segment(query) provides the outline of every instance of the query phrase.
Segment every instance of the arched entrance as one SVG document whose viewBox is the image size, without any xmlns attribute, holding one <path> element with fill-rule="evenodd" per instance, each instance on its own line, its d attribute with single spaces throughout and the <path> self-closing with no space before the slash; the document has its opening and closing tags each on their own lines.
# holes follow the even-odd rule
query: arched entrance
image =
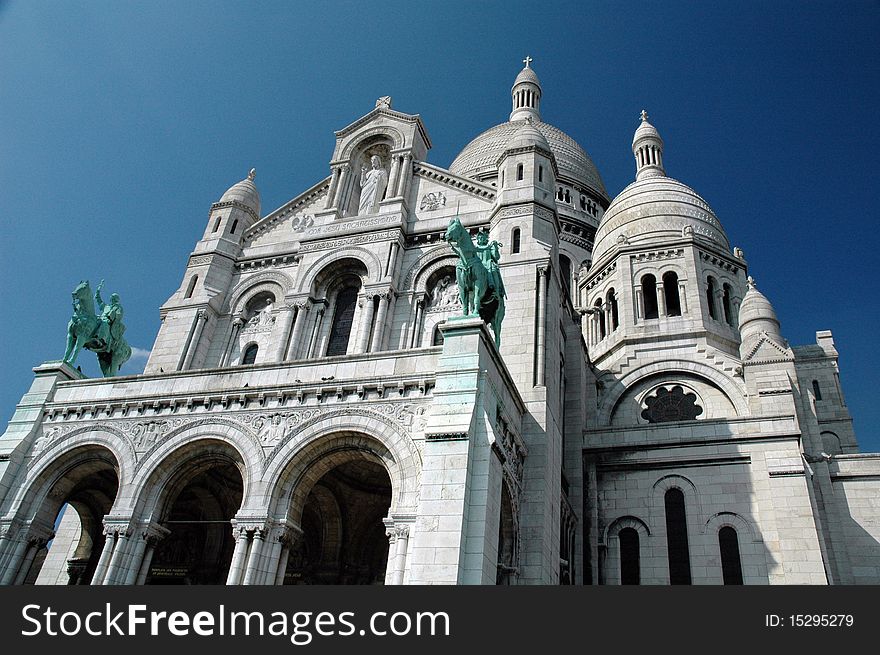
<svg viewBox="0 0 880 655">
<path fill-rule="evenodd" d="M 203 441 L 186 448 L 193 451 L 192 456 L 182 462 L 166 486 L 161 503 L 158 524 L 169 532 L 156 544 L 144 582 L 148 584 L 225 584 L 235 545 L 231 522 L 241 506 L 244 488 L 241 459 L 233 448 L 224 443 Z M 181 455 L 172 456 L 179 460 Z"/>
<path fill-rule="evenodd" d="M 48 467 L 32 486 L 33 502 L 31 506 L 29 532 L 21 535 L 16 549 L 10 552 L 4 564 L 3 581 L 7 584 L 89 584 L 94 576 L 104 544 L 103 519 L 109 512 L 115 500 L 119 485 L 118 463 L 115 457 L 106 447 L 89 445 L 73 449 Z"/>
<path fill-rule="evenodd" d="M 291 549 L 284 578 L 284 584 L 384 584 L 389 546 L 383 519 L 387 516 L 392 497 L 391 480 L 385 468 L 374 455 L 358 450 L 345 450 L 326 455 L 312 466 L 302 482 L 301 494 L 296 494 L 294 503 L 302 502 L 301 519 L 302 535 Z"/>
</svg>

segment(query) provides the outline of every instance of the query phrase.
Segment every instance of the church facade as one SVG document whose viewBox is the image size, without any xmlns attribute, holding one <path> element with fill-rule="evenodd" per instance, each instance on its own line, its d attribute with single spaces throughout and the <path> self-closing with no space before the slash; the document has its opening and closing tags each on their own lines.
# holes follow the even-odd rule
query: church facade
<svg viewBox="0 0 880 655">
<path fill-rule="evenodd" d="M 663 140 L 644 112 L 633 139 L 636 180 L 612 199 L 593 161 L 573 139 L 541 118 L 541 82 L 527 59 L 511 90 L 510 119 L 478 135 L 446 169 L 427 162 L 431 141 L 420 116 L 399 112 L 385 96 L 366 114 L 337 132 L 328 174 L 274 211 L 263 213 L 254 170 L 210 206 L 204 233 L 186 263 L 179 286 L 160 310 L 161 326 L 143 374 L 89 380 L 63 361 L 42 363 L 0 441 L 0 584 L 852 584 L 880 582 L 880 454 L 860 454 L 838 377 L 838 355 L 831 332 L 817 331 L 815 345 L 790 346 L 772 306 L 711 208 L 695 191 L 665 174 Z M 500 272 L 507 295 L 499 345 L 483 319 L 462 316 L 455 253 L 443 235 L 454 217 L 475 237 L 481 230 L 501 245 Z"/>
</svg>

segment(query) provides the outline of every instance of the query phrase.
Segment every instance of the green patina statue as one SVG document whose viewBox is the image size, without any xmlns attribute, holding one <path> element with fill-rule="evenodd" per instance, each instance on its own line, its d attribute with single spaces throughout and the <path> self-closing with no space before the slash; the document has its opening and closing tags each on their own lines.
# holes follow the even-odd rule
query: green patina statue
<svg viewBox="0 0 880 655">
<path fill-rule="evenodd" d="M 479 316 L 491 326 L 495 337 L 495 343 L 500 349 L 501 339 L 501 324 L 504 318 L 506 294 L 498 265 L 501 245 L 496 241 L 489 242 L 488 232 L 481 230 L 477 237 L 477 245 L 473 243 L 468 232 L 457 217 L 450 222 L 444 237 L 459 258 L 459 262 L 456 267 L 456 275 L 464 316 Z"/>
<path fill-rule="evenodd" d="M 73 315 L 68 325 L 67 345 L 63 361 L 73 366 L 82 347 L 96 352 L 104 377 L 116 376 L 121 366 L 131 357 L 131 349 L 124 337 L 123 311 L 118 293 L 111 294 L 110 304 L 104 304 L 101 294 L 104 282 L 102 280 L 95 292 L 93 301 L 89 281 L 81 281 L 73 292 Z M 98 307 L 99 315 L 95 311 L 95 303 Z"/>
</svg>

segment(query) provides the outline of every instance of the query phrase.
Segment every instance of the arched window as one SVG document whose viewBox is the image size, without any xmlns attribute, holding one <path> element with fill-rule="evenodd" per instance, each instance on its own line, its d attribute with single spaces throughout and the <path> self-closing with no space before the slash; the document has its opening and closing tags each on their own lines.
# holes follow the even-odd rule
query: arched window
<svg viewBox="0 0 880 655">
<path fill-rule="evenodd" d="M 519 181 L 523 180 L 523 164 L 519 164 L 517 165 L 516 174 L 516 180 Z"/>
<path fill-rule="evenodd" d="M 743 577 L 740 552 L 736 530 L 730 526 L 725 526 L 720 529 L 718 534 L 722 566 L 723 584 L 728 585 L 743 585 Z"/>
<path fill-rule="evenodd" d="M 568 189 L 566 189 L 564 195 L 564 202 L 569 203 L 571 202 L 570 193 Z"/>
<path fill-rule="evenodd" d="M 539 182 L 543 182 L 543 166 L 539 166 L 538 169 L 538 180 Z"/>
<path fill-rule="evenodd" d="M 621 585 L 636 585 L 640 584 L 640 563 L 639 534 L 634 528 L 628 527 L 622 529 L 618 534 L 620 554 L 620 563 Z"/>
<path fill-rule="evenodd" d="M 435 346 L 443 345 L 444 341 L 444 337 L 442 333 L 438 323 L 438 325 L 434 327 L 433 331 L 432 340 L 432 345 Z"/>
<path fill-rule="evenodd" d="M 731 288 L 729 284 L 725 283 L 723 287 L 722 301 L 725 321 L 731 326 L 735 328 L 731 302 Z"/>
<path fill-rule="evenodd" d="M 710 318 L 717 320 L 718 316 L 715 302 L 716 288 L 716 283 L 714 278 L 710 276 L 707 280 L 706 297 L 708 311 Z"/>
<path fill-rule="evenodd" d="M 511 240 L 512 244 L 511 251 L 514 254 L 519 253 L 521 246 L 521 233 L 520 228 L 517 227 L 512 229 Z"/>
<path fill-rule="evenodd" d="M 667 271 L 662 277 L 665 303 L 667 316 L 681 316 L 681 305 L 679 293 L 679 284 L 677 274 L 671 271 Z"/>
<path fill-rule="evenodd" d="M 198 275 L 193 275 L 189 282 L 184 298 L 187 299 L 191 298 L 193 296 L 194 290 L 198 280 Z"/>
<path fill-rule="evenodd" d="M 691 585 L 691 577 L 689 551 L 684 494 L 680 489 L 673 487 L 665 492 L 665 507 L 668 557 L 670 578 L 670 584 L 677 585 Z"/>
<path fill-rule="evenodd" d="M 594 305 L 595 311 L 594 315 L 596 318 L 599 330 L 599 340 L 604 339 L 606 335 L 606 329 L 605 314 L 602 306 L 602 302 L 601 298 L 596 300 Z"/>
<path fill-rule="evenodd" d="M 655 319 L 659 317 L 658 310 L 657 287 L 655 275 L 649 274 L 643 277 L 641 282 L 644 310 L 644 319 Z"/>
<path fill-rule="evenodd" d="M 338 292 L 336 299 L 334 314 L 326 355 L 330 356 L 346 354 L 353 322 L 357 299 L 358 290 L 354 287 L 345 287 Z"/>
<path fill-rule="evenodd" d="M 255 343 L 251 343 L 253 344 L 248 345 L 244 352 L 241 360 L 241 364 L 244 365 L 254 364 L 255 363 L 258 351 L 258 345 Z"/>
<path fill-rule="evenodd" d="M 615 331 L 619 326 L 618 304 L 615 291 L 612 287 L 607 293 L 606 300 L 610 308 L 610 320 L 609 331 Z"/>
<path fill-rule="evenodd" d="M 220 226 L 222 216 L 217 216 L 213 227 L 212 232 L 213 233 L 217 232 Z"/>
<path fill-rule="evenodd" d="M 818 380 L 813 379 L 812 384 L 813 392 L 815 400 L 822 400 L 822 396 L 820 386 Z"/>
<path fill-rule="evenodd" d="M 232 225 L 231 227 L 230 234 L 235 234 L 236 232 L 237 227 L 238 223 L 238 219 L 234 220 Z"/>
<path fill-rule="evenodd" d="M 580 206 L 581 210 L 585 211 L 587 209 L 587 205 L 586 198 L 582 195 L 580 198 Z"/>
</svg>

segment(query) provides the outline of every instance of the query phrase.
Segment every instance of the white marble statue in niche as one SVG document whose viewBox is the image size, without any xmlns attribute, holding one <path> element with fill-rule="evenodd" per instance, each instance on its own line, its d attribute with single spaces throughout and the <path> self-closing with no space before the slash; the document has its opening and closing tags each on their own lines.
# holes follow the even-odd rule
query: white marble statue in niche
<svg viewBox="0 0 880 655">
<path fill-rule="evenodd" d="M 358 212 L 359 215 L 372 214 L 377 212 L 379 203 L 382 199 L 388 182 L 388 174 L 381 165 L 380 156 L 374 155 L 370 158 L 371 166 L 371 170 L 362 165 L 360 182 L 361 190 Z"/>
<path fill-rule="evenodd" d="M 432 293 L 432 298 L 430 303 L 429 310 L 434 310 L 452 308 L 460 306 L 460 302 L 458 285 L 451 276 L 447 275 L 439 280 Z"/>
</svg>

